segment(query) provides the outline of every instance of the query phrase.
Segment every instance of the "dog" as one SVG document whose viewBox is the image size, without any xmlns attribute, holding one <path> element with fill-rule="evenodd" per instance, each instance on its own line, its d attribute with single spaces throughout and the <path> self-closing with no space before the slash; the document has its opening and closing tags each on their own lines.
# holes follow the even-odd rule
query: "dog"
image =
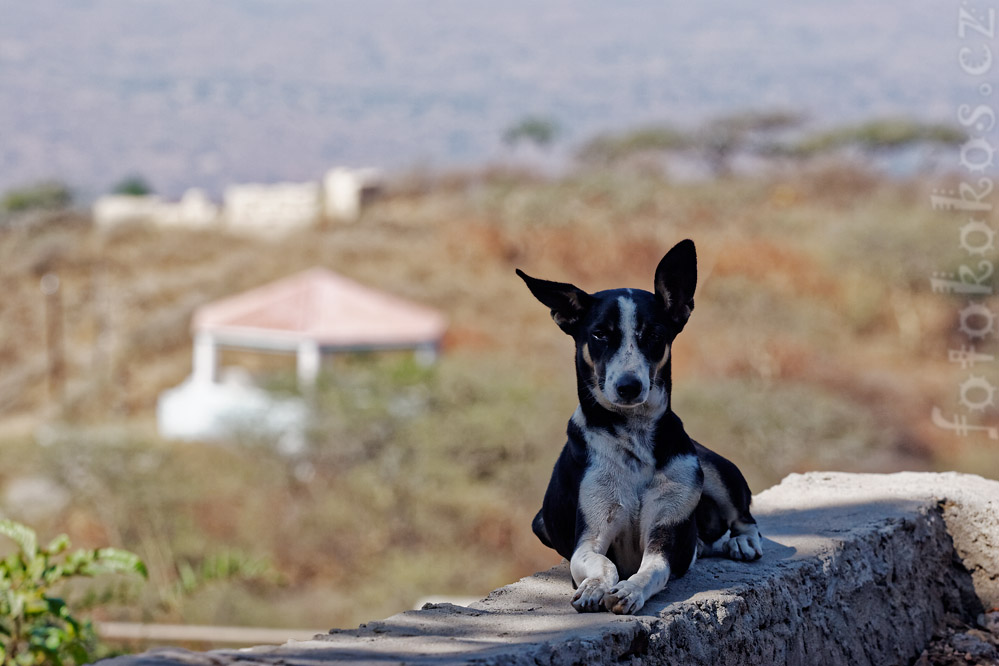
<svg viewBox="0 0 999 666">
<path fill-rule="evenodd" d="M 590 294 L 570 284 L 537 279 L 516 270 L 536 298 L 547 307 L 559 328 L 574 339 L 579 405 L 568 422 L 566 442 L 556 463 L 542 505 L 531 526 L 538 539 L 568 560 L 575 593 L 570 603 L 579 612 L 607 610 L 619 614 L 636 614 L 652 596 L 664 589 L 671 576 L 682 577 L 700 555 L 723 555 L 736 560 L 755 560 L 762 556 L 761 535 L 750 512 L 751 492 L 738 466 L 691 439 L 671 407 L 671 345 L 692 314 L 697 276 L 695 244 L 689 239 L 676 244 L 661 260 L 655 272 L 654 293 L 636 289 L 616 289 Z"/>
</svg>

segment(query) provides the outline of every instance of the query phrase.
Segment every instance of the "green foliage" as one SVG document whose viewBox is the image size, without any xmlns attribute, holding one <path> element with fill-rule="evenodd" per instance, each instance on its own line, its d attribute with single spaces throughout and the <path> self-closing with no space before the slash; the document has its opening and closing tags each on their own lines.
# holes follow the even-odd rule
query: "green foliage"
<svg viewBox="0 0 999 666">
<path fill-rule="evenodd" d="M 806 156 L 846 147 L 853 146 L 870 153 L 903 148 L 920 143 L 930 144 L 957 145 L 966 138 L 965 134 L 953 126 L 941 124 L 930 124 L 902 118 L 869 121 L 861 124 L 842 127 L 807 137 L 790 149 L 792 153 Z"/>
<path fill-rule="evenodd" d="M 171 599 L 164 599 L 165 603 L 179 603 L 181 599 L 188 597 L 211 583 L 231 581 L 277 583 L 283 582 L 282 578 L 269 559 L 253 557 L 241 551 L 232 549 L 225 549 L 219 552 L 209 554 L 200 562 L 193 562 L 183 559 L 176 564 L 177 578 Z"/>
<path fill-rule="evenodd" d="M 44 182 L 29 186 L 8 191 L 0 201 L 0 209 L 8 213 L 17 213 L 35 210 L 58 210 L 68 208 L 72 202 L 73 196 L 71 190 L 64 184 L 57 182 Z"/>
<path fill-rule="evenodd" d="M 772 152 L 772 134 L 798 126 L 805 118 L 800 114 L 784 111 L 749 111 L 710 119 L 700 127 L 689 131 L 681 131 L 666 125 L 648 126 L 620 134 L 601 135 L 584 144 L 577 155 L 581 161 L 593 164 L 610 165 L 638 154 L 647 153 L 667 153 L 671 151 L 693 151 L 702 155 L 714 173 L 721 174 L 728 172 L 730 156 L 739 151 L 749 151 L 764 154 Z"/>
<path fill-rule="evenodd" d="M 98 640 L 91 624 L 76 617 L 64 600 L 51 594 L 52 588 L 69 579 L 112 573 L 132 573 L 147 577 L 145 565 L 138 557 L 129 552 L 112 548 L 67 552 L 70 545 L 68 536 L 59 536 L 43 548 L 39 548 L 35 532 L 27 527 L 9 520 L 0 520 L 0 533 L 14 542 L 18 549 L 0 562 L 0 665 L 5 666 L 26 666 L 38 664 L 84 664 L 94 660 Z"/>
<path fill-rule="evenodd" d="M 146 196 L 154 193 L 153 189 L 147 181 L 141 176 L 137 175 L 133 175 L 125 178 L 112 188 L 112 194 L 132 196 Z"/>
<path fill-rule="evenodd" d="M 528 116 L 505 130 L 503 134 L 503 142 L 509 145 L 514 145 L 522 141 L 528 141 L 540 147 L 547 147 L 554 141 L 561 132 L 559 124 L 552 118 L 541 116 Z"/>
</svg>

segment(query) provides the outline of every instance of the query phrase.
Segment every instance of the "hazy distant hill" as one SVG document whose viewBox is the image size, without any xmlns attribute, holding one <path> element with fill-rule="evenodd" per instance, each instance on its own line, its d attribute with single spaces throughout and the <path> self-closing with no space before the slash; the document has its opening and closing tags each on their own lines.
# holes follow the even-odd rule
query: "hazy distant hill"
<svg viewBox="0 0 999 666">
<path fill-rule="evenodd" d="M 43 0 L 8 4 L 0 21 L 0 190 L 51 176 L 81 187 L 85 196 L 101 192 L 130 172 L 142 172 L 161 193 L 174 194 L 195 183 L 216 192 L 227 182 L 313 178 L 334 163 L 398 167 L 478 162 L 501 154 L 501 130 L 528 113 L 551 114 L 566 128 L 561 150 L 597 131 L 653 120 L 694 122 L 699 116 L 734 109 L 779 107 L 804 110 L 829 123 L 894 112 L 941 121 L 978 93 L 957 65 L 957 6 L 926 0 L 862 0 L 681 3 L 656 0 L 556 2 L 440 0 L 434 2 L 279 0 Z"/>
</svg>

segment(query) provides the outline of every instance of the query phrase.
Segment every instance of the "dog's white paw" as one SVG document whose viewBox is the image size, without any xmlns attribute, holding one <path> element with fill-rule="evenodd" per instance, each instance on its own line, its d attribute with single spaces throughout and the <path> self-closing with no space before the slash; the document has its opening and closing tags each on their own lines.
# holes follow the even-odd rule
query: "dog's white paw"
<svg viewBox="0 0 999 666">
<path fill-rule="evenodd" d="M 591 577 L 583 580 L 578 587 L 571 601 L 573 607 L 579 612 L 595 612 L 603 610 L 602 602 L 610 586 L 604 579 L 596 577 Z"/>
<path fill-rule="evenodd" d="M 633 614 L 642 608 L 646 602 L 642 586 L 627 580 L 619 582 L 610 589 L 603 598 L 603 605 L 607 610 L 617 614 Z"/>
<path fill-rule="evenodd" d="M 750 533 L 732 537 L 724 544 L 723 549 L 726 556 L 734 560 L 750 561 L 762 557 L 762 542 L 758 532 Z"/>
</svg>

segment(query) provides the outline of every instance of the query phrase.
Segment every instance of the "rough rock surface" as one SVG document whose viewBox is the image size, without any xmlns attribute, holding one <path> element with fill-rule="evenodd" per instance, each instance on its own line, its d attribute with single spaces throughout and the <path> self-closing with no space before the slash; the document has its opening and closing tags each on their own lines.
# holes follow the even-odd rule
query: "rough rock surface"
<svg viewBox="0 0 999 666">
<path fill-rule="evenodd" d="M 571 588 L 565 564 L 496 590 L 469 608 L 445 604 L 399 614 L 349 631 L 335 630 L 312 640 L 271 647 L 199 653 L 170 648 L 106 661 L 109 666 L 141 664 L 318 664 L 323 663 L 632 664 L 907 664 L 918 658 L 932 635 L 948 617 L 972 620 L 999 602 L 999 483 L 971 475 L 910 473 L 887 475 L 811 473 L 791 476 L 756 497 L 753 507 L 765 539 L 763 559 L 752 564 L 707 558 L 649 602 L 637 617 L 576 613 L 569 604 Z"/>
<path fill-rule="evenodd" d="M 999 666 L 999 611 L 993 611 L 978 616 L 974 625 L 952 616 L 946 618 L 945 624 L 936 631 L 931 642 L 912 666 L 966 666 L 973 664 L 984 666 Z"/>
</svg>

